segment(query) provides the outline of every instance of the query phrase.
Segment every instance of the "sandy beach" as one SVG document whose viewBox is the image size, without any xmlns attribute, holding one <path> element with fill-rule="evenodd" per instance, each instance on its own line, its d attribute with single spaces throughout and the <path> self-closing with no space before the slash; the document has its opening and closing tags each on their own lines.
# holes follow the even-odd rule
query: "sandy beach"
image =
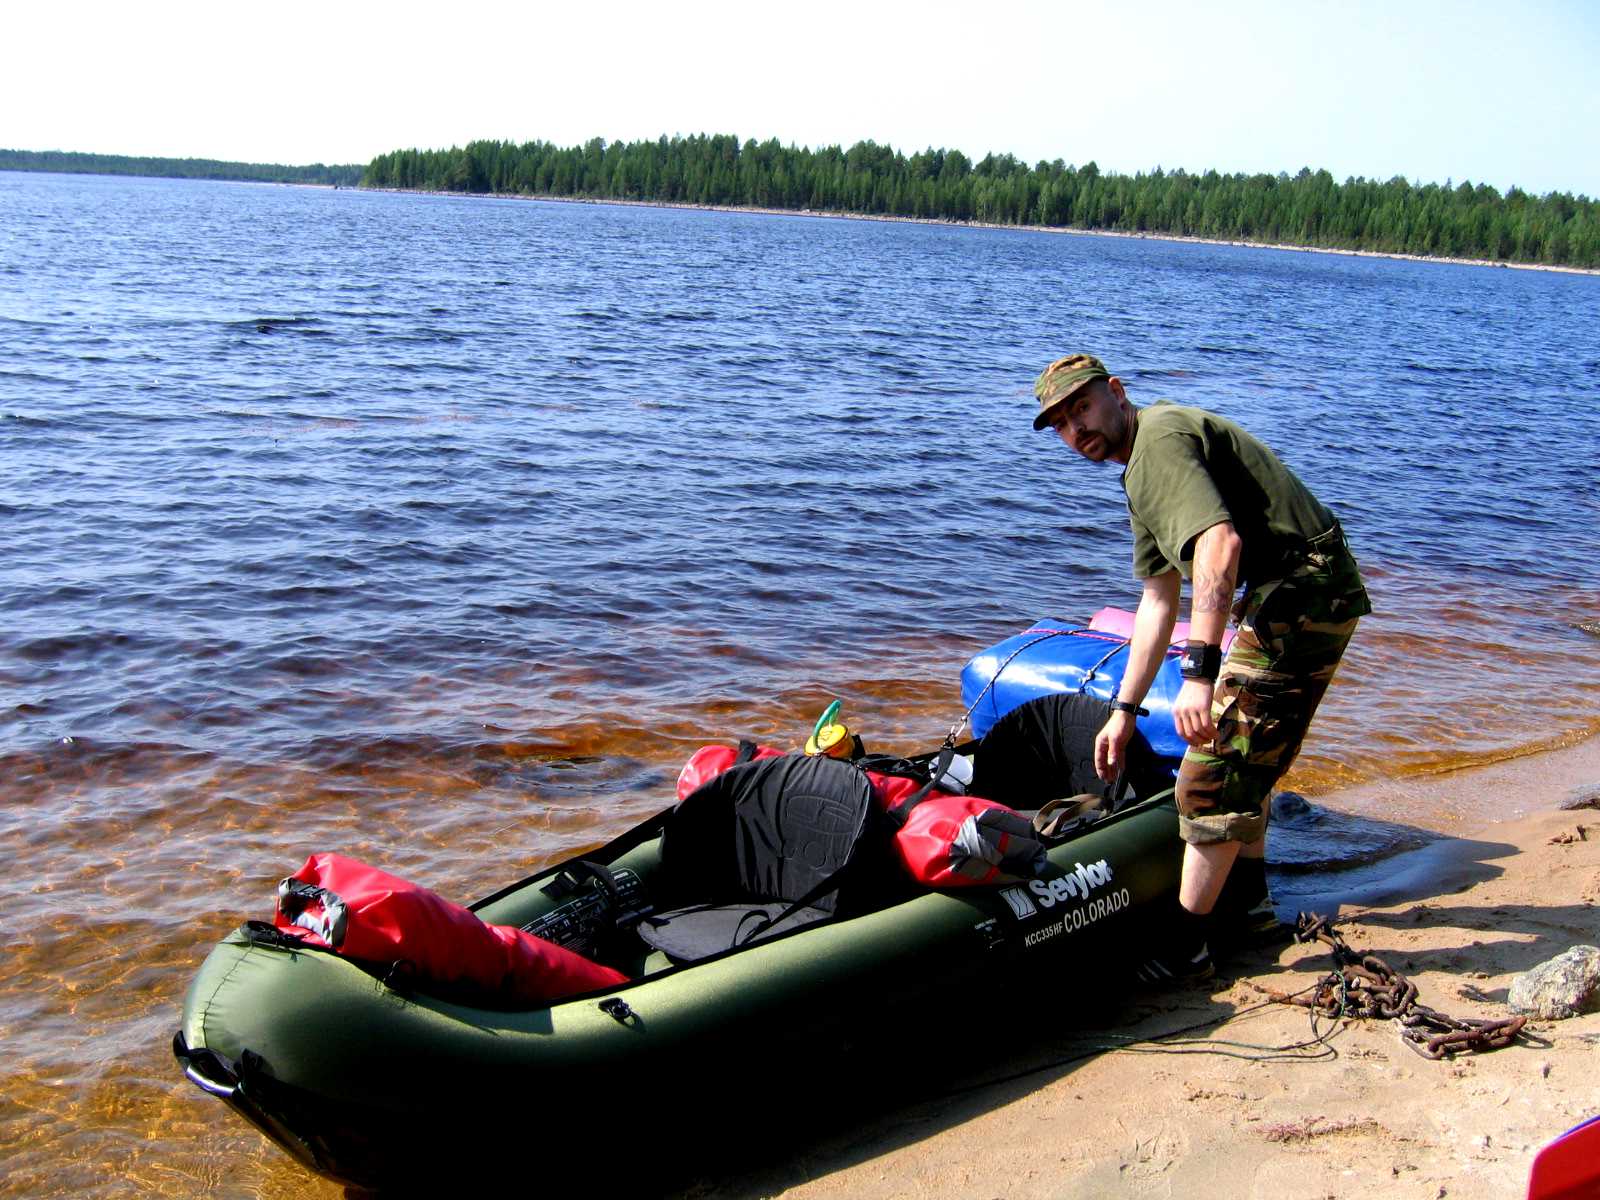
<svg viewBox="0 0 1600 1200">
<path fill-rule="evenodd" d="M 1263 989 L 1291 994 L 1314 984 L 1332 965 L 1325 946 L 1310 944 L 1236 954 L 1207 982 L 1166 990 L 1123 991 L 1096 1009 L 1019 1003 L 1005 1020 L 1029 1031 L 1014 1053 L 910 1099 L 751 1164 L 739 1179 L 703 1180 L 686 1194 L 705 1197 L 780 1196 L 796 1200 L 950 1197 L 1257 1197 L 1287 1200 L 1378 1195 L 1475 1200 L 1523 1195 L 1532 1158 L 1551 1138 L 1600 1111 L 1600 1013 L 1529 1024 L 1521 1045 L 1434 1062 L 1406 1047 L 1390 1021 L 1312 1021 L 1306 1009 L 1273 1002 Z M 1337 918 L 1351 948 L 1378 955 L 1417 983 L 1420 1003 L 1457 1018 L 1504 1018 L 1511 978 L 1575 945 L 1600 943 L 1600 810 L 1559 806 L 1600 797 L 1600 738 L 1573 747 L 1416 783 L 1475 798 L 1483 826 L 1412 853 L 1349 888 L 1330 877 L 1314 907 Z"/>
</svg>

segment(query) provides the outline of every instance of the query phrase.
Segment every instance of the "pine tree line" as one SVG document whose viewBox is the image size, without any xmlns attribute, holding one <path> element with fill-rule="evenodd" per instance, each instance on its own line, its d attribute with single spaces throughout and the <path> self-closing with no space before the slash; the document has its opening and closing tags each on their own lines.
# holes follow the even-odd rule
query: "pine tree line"
<svg viewBox="0 0 1600 1200">
<path fill-rule="evenodd" d="M 302 166 L 259 164 L 188 158 L 178 159 L 54 151 L 33 151 L 0 149 L 0 170 L 9 170 L 179 178 L 355 186 L 361 179 L 363 168 L 358 164 L 329 166 L 319 163 Z"/>
<path fill-rule="evenodd" d="M 402 150 L 376 157 L 361 175 L 364 186 L 448 191 L 773 208 L 1132 232 L 1554 265 L 1600 267 L 1600 203 L 1561 192 L 1535 197 L 1514 187 L 1504 195 L 1488 185 L 1414 185 L 1399 176 L 1386 182 L 1355 177 L 1338 184 L 1327 171 L 1247 175 L 1155 170 L 1130 176 L 1102 173 L 1093 162 L 1076 168 L 1058 160 L 1029 167 L 1011 155 L 989 155 L 976 164 L 958 150 L 926 150 L 909 156 L 871 141 L 812 149 L 714 134 L 622 143 L 593 139 L 581 146 L 480 141 L 442 151 Z"/>
</svg>

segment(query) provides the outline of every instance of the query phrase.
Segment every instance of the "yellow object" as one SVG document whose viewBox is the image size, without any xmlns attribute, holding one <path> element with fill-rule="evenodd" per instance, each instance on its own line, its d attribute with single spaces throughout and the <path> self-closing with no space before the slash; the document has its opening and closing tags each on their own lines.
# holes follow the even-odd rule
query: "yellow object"
<svg viewBox="0 0 1600 1200">
<path fill-rule="evenodd" d="M 808 739 L 805 748 L 805 755 L 823 755 L 839 758 L 849 757 L 852 747 L 852 739 L 848 729 L 843 723 L 833 723 L 822 726 Z"/>
</svg>

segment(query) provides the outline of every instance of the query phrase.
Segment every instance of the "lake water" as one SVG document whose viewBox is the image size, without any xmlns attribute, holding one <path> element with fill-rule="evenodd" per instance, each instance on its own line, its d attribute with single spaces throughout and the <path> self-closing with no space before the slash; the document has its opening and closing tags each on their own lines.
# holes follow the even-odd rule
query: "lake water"
<svg viewBox="0 0 1600 1200">
<path fill-rule="evenodd" d="M 134 179 L 0 174 L 0 840 L 5 952 L 0 958 L 0 1195 L 313 1194 L 321 1187 L 179 1077 L 167 1049 L 188 975 L 213 942 L 244 916 L 268 916 L 274 883 L 313 851 L 339 848 L 467 900 L 662 808 L 681 760 L 703 741 L 748 735 L 797 746 L 831 698 L 873 749 L 930 749 L 959 715 L 958 674 L 967 656 L 1047 615 L 1071 619 L 1138 600 L 1115 467 L 1093 467 L 1031 428 L 1031 378 L 1049 359 L 1078 348 L 1101 353 L 1138 403 L 1165 397 L 1232 415 L 1274 447 L 1343 519 L 1378 609 L 1360 631 L 1290 784 L 1308 792 L 1496 759 L 1579 739 L 1599 730 L 1600 638 L 1578 627 L 1600 613 L 1600 278 L 1153 241 L 848 220 Z M 1371 814 L 1432 830 L 1491 816 L 1460 804 Z"/>
</svg>

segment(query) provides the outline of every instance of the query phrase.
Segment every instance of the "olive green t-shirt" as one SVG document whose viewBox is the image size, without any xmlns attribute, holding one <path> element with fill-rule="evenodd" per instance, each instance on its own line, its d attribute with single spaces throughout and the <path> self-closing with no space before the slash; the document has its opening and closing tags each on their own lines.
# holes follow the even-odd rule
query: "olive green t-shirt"
<svg viewBox="0 0 1600 1200">
<path fill-rule="evenodd" d="M 1242 542 L 1239 581 L 1259 582 L 1278 577 L 1284 560 L 1302 548 L 1306 540 L 1331 529 L 1336 519 L 1270 449 L 1232 421 L 1200 409 L 1160 401 L 1138 411 L 1134 446 L 1122 478 L 1134 539 L 1134 575 L 1146 579 L 1177 568 L 1185 579 L 1191 575 L 1194 539 L 1219 522 L 1231 521 Z"/>
</svg>

